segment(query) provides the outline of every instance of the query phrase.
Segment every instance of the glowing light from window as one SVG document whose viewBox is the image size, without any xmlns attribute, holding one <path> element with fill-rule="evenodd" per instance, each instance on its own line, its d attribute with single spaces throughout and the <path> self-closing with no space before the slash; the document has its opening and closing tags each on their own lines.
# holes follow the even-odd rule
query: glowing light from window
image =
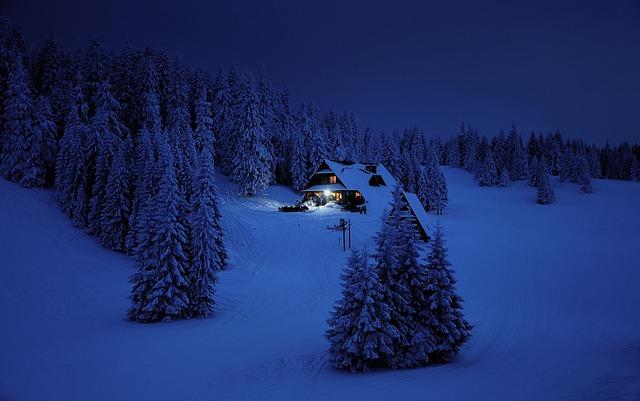
<svg viewBox="0 0 640 401">
<path fill-rule="evenodd" d="M 326 189 L 328 190 L 324 190 L 324 194 L 327 198 L 328 197 L 332 194 L 330 190 Z"/>
</svg>

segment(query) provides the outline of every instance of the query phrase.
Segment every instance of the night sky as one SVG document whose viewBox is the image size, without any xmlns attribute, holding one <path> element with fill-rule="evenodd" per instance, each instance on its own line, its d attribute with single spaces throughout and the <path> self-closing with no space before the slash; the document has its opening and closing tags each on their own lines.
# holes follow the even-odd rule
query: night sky
<svg viewBox="0 0 640 401">
<path fill-rule="evenodd" d="M 321 111 L 350 109 L 357 114 L 361 125 L 388 130 L 416 125 L 429 134 L 447 136 L 457 132 L 461 119 L 472 124 L 481 134 L 492 135 L 515 122 L 520 132 L 559 130 L 569 137 L 581 137 L 597 143 L 640 140 L 640 4 L 639 0 L 502 2 L 472 1 L 406 2 L 286 1 L 230 1 L 158 0 L 133 3 L 125 0 L 102 1 L 0 0 L 0 12 L 22 30 L 28 45 L 40 45 L 51 33 L 67 46 L 84 45 L 89 37 L 97 38 L 109 49 L 120 49 L 125 41 L 137 47 L 154 46 L 173 55 L 181 55 L 188 65 L 214 70 L 231 65 L 245 65 L 256 74 L 264 68 L 276 86 L 286 83 L 298 102 L 313 101 Z"/>
</svg>

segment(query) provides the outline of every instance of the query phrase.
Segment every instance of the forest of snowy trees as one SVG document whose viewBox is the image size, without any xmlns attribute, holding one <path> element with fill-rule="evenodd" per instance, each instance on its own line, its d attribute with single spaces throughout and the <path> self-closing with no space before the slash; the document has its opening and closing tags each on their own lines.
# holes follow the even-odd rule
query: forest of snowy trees
<svg viewBox="0 0 640 401">
<path fill-rule="evenodd" d="M 0 174 L 26 187 L 55 187 L 56 200 L 75 225 L 96 236 L 104 246 L 136 256 L 139 270 L 133 279 L 131 319 L 142 321 L 170 320 L 211 313 L 216 272 L 227 267 L 213 166 L 236 182 L 242 195 L 253 197 L 275 182 L 300 189 L 323 158 L 383 163 L 407 191 L 415 192 L 427 210 L 443 213 L 448 201 L 447 184 L 440 165 L 463 168 L 471 172 L 481 186 L 509 186 L 511 181 L 528 179 L 537 189 L 537 202 L 543 204 L 554 201 L 548 174 L 559 175 L 561 180 L 577 183 L 583 192 L 592 192 L 590 178 L 640 179 L 640 146 L 600 147 L 563 139 L 560 134 L 532 135 L 526 144 L 513 128 L 507 136 L 503 132 L 490 140 L 463 124 L 460 134 L 444 142 L 424 135 L 418 127 L 388 133 L 360 127 L 354 113 L 319 112 L 311 102 L 295 106 L 286 88 L 275 89 L 264 72 L 255 76 L 245 69 L 231 67 L 214 74 L 191 70 L 180 61 L 153 49 L 136 49 L 126 46 L 118 52 L 106 51 L 96 40 L 70 52 L 51 38 L 37 48 L 27 49 L 18 29 L 0 18 Z"/>
</svg>

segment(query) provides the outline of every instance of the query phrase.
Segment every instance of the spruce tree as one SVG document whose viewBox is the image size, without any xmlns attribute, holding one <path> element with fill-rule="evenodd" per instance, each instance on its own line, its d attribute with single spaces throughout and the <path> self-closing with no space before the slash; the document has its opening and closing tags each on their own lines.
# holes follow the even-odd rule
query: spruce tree
<svg viewBox="0 0 640 401">
<path fill-rule="evenodd" d="M 86 214 L 88 203 L 88 191 L 89 173 L 87 165 L 87 139 L 90 130 L 87 125 L 87 106 L 82 93 L 82 79 L 79 74 L 72 92 L 71 101 L 63 135 L 60 141 L 58 154 L 56 160 L 56 197 L 62 209 L 72 220 L 76 227 L 86 227 Z"/>
<path fill-rule="evenodd" d="M 424 317 L 428 322 L 428 326 L 434 338 L 434 348 L 430 355 L 430 361 L 446 361 L 453 357 L 469 339 L 472 326 L 465 320 L 462 310 L 463 300 L 456 292 L 454 273 L 447 258 L 447 251 L 439 222 L 429 245 L 429 251 L 426 262 L 426 283 L 425 287 L 428 292 L 428 298 L 426 302 L 428 309 L 424 311 Z"/>
<path fill-rule="evenodd" d="M 590 177 L 589 170 L 586 159 L 583 153 L 578 156 L 576 164 L 576 180 L 580 187 L 580 191 L 583 193 L 592 193 L 593 190 Z"/>
<path fill-rule="evenodd" d="M 180 223 L 179 208 L 179 191 L 170 147 L 164 137 L 159 144 L 159 152 L 160 160 L 157 166 L 161 176 L 157 193 L 152 200 L 152 216 L 149 226 L 151 242 L 139 245 L 147 248 L 142 250 L 143 257 L 137 259 L 138 272 L 132 276 L 133 287 L 131 296 L 132 304 L 128 314 L 131 320 L 142 322 L 171 321 L 189 317 L 189 290 L 188 271 L 189 261 L 186 254 L 187 236 L 184 226 Z"/>
<path fill-rule="evenodd" d="M 555 200 L 555 196 L 550 182 L 549 175 L 544 164 L 542 167 L 537 184 L 537 195 L 536 202 L 539 204 L 550 204 Z"/>
<path fill-rule="evenodd" d="M 511 186 L 510 174 L 507 168 L 503 168 L 500 174 L 498 184 L 501 187 L 506 187 Z"/>
<path fill-rule="evenodd" d="M 412 215 L 408 214 L 400 220 L 397 228 L 398 268 L 401 283 L 407 288 L 410 306 L 407 311 L 406 321 L 408 326 L 407 343 L 397 351 L 394 361 L 395 366 L 405 368 L 421 366 L 429 363 L 429 355 L 433 350 L 435 341 L 429 323 L 430 315 L 428 306 L 429 304 L 428 295 L 425 290 L 427 285 L 427 272 L 424 264 L 419 263 L 420 252 L 416 244 L 418 235 Z"/>
<path fill-rule="evenodd" d="M 122 140 L 126 133 L 126 129 L 120 122 L 118 118 L 119 104 L 116 99 L 112 96 L 109 81 L 103 81 L 98 87 L 95 95 L 94 104 L 96 108 L 96 112 L 92 120 L 91 129 L 95 135 L 97 152 L 95 163 L 95 173 L 93 181 L 92 194 L 89 207 L 88 219 L 89 231 L 94 234 L 100 233 L 101 215 L 103 208 L 108 178 L 112 167 L 112 163 Z"/>
<path fill-rule="evenodd" d="M 236 144 L 236 148 L 233 160 L 232 178 L 239 184 L 239 190 L 242 195 L 249 196 L 253 196 L 258 194 L 268 187 L 271 177 L 271 171 L 272 159 L 265 145 L 266 137 L 257 107 L 258 101 L 255 91 L 251 85 L 245 91 L 242 122 L 240 126 L 240 136 Z"/>
<path fill-rule="evenodd" d="M 480 186 L 491 186 L 496 185 L 498 181 L 497 170 L 493 155 L 493 154 L 489 148 L 486 153 L 485 157 L 479 170 L 478 182 Z"/>
<path fill-rule="evenodd" d="M 413 310 L 410 290 L 404 280 L 403 273 L 399 258 L 399 244 L 401 240 L 399 235 L 401 223 L 405 213 L 403 205 L 403 194 L 399 185 L 394 188 L 392 206 L 388 213 L 384 213 L 382 227 L 376 238 L 376 251 L 375 255 L 377 275 L 384 290 L 384 296 L 390 306 L 390 322 L 397 329 L 398 335 L 394 337 L 392 349 L 396 352 L 391 359 L 384 360 L 386 365 L 397 368 L 406 366 L 403 350 L 411 345 L 412 337 L 412 324 L 410 320 Z"/>
<path fill-rule="evenodd" d="M 129 225 L 129 221 L 131 209 L 131 203 L 129 198 L 130 182 L 129 166 L 127 160 L 131 156 L 132 144 L 132 139 L 128 138 L 120 143 L 118 150 L 114 158 L 109 171 L 105 193 L 104 202 L 100 215 L 100 230 L 98 234 L 100 240 L 103 245 L 111 249 L 122 251 L 126 250 L 125 243 L 127 233 L 130 229 Z"/>
<path fill-rule="evenodd" d="M 0 169 L 5 178 L 19 183 L 27 169 L 30 176 L 22 182 L 26 186 L 36 185 L 37 177 L 30 177 L 35 173 L 30 169 L 34 168 L 34 152 L 38 151 L 38 143 L 34 140 L 33 113 L 32 95 L 27 82 L 27 78 L 23 66 L 22 57 L 17 57 L 9 72 L 7 80 L 7 88 L 5 92 L 2 107 L 2 119 L 3 125 L 0 140 L 0 153 L 2 157 Z"/>
<path fill-rule="evenodd" d="M 354 372 L 367 371 L 372 367 L 383 365 L 385 361 L 393 359 L 394 355 L 394 344 L 400 335 L 392 320 L 392 311 L 385 296 L 386 292 L 380 281 L 376 271 L 369 263 L 369 257 L 366 251 L 354 251 L 348 261 L 347 267 L 341 276 L 342 282 L 342 298 L 336 303 L 328 321 L 329 327 L 325 334 L 330 343 L 329 353 L 331 362 L 334 367 Z"/>
<path fill-rule="evenodd" d="M 226 263 L 226 254 L 224 247 L 220 249 L 222 234 L 217 210 L 215 180 L 213 162 L 213 156 L 210 148 L 205 148 L 200 154 L 200 164 L 199 172 L 194 188 L 194 194 L 191 201 L 191 249 L 192 263 L 189 273 L 189 293 L 190 303 L 189 307 L 191 316 L 199 317 L 206 316 L 213 311 L 214 303 L 214 289 L 216 281 L 216 271 L 223 269 Z"/>
</svg>

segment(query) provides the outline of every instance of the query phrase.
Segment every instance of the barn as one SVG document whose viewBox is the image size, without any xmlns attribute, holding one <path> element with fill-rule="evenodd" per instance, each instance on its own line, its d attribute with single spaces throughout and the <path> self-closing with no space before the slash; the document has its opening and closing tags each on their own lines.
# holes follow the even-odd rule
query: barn
<svg viewBox="0 0 640 401">
<path fill-rule="evenodd" d="M 339 205 L 343 210 L 366 213 L 373 210 L 381 213 L 383 209 L 388 208 L 391 201 L 393 189 L 397 183 L 395 179 L 383 165 L 378 163 L 360 163 L 348 161 L 342 161 L 324 160 L 317 168 L 301 191 L 304 195 L 303 202 L 316 206 L 323 206 L 328 204 Z M 414 193 L 404 192 L 405 198 L 408 208 L 407 212 L 413 216 L 422 239 L 426 241 L 429 237 L 427 222 L 428 216 L 422 205 Z"/>
</svg>

